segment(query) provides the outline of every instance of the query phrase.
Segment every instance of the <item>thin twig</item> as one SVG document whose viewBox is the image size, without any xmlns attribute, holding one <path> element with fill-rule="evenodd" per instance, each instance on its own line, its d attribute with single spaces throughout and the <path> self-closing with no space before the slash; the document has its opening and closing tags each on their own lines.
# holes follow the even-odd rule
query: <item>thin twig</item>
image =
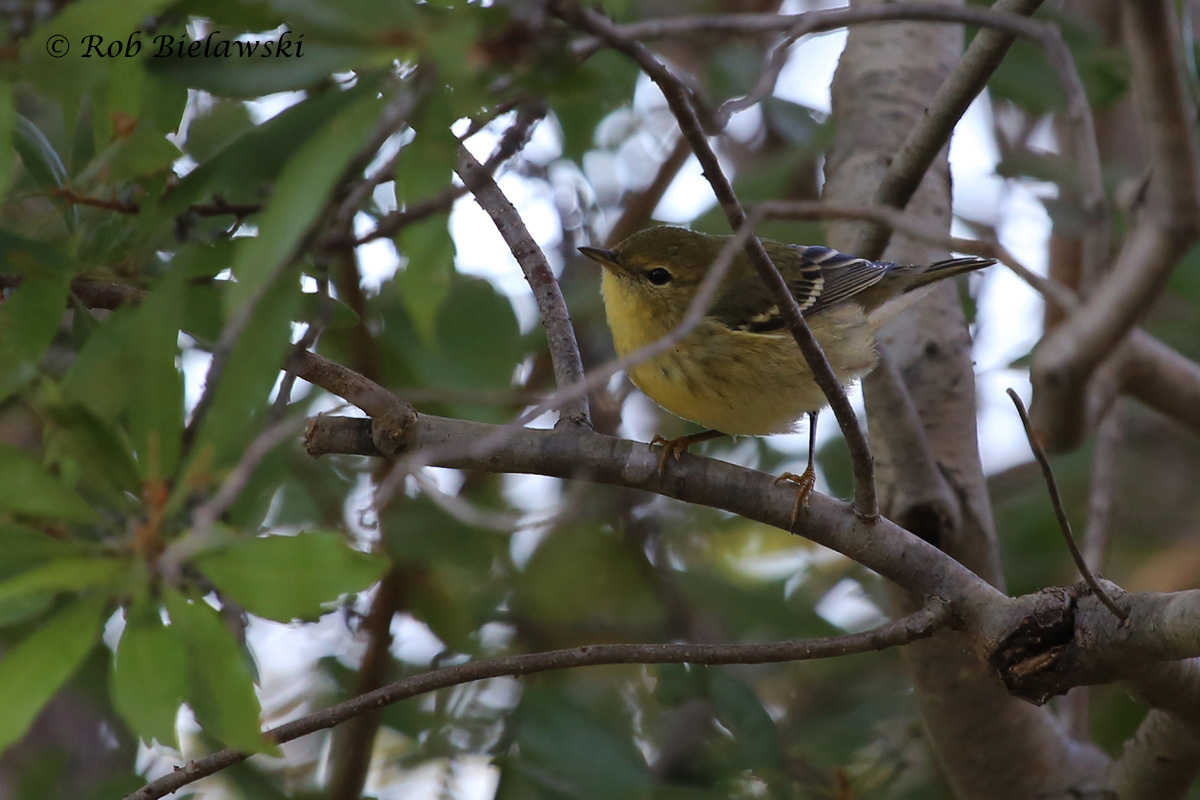
<svg viewBox="0 0 1200 800">
<path fill-rule="evenodd" d="M 686 85 L 642 44 L 621 34 L 615 25 L 601 15 L 586 9 L 574 0 L 557 0 L 551 4 L 551 11 L 572 25 L 596 35 L 609 46 L 633 59 L 661 90 L 683 134 L 688 140 L 733 230 L 738 231 L 746 222 L 747 217 L 706 136 Z M 874 466 L 868 443 L 853 408 L 822 350 L 803 317 L 790 288 L 773 263 L 756 235 L 746 241 L 745 249 L 761 278 L 772 293 L 793 336 L 836 417 L 851 454 L 855 483 L 855 508 L 865 519 L 878 518 L 878 504 L 874 476 Z"/>
<path fill-rule="evenodd" d="M 622 644 L 598 645 L 504 657 L 458 665 L 408 677 L 374 691 L 269 730 L 263 735 L 267 742 L 282 743 L 335 726 L 354 717 L 418 695 L 470 682 L 505 676 L 519 676 L 578 667 L 620 664 L 672 664 L 683 663 L 713 665 L 778 663 L 819 659 L 882 650 L 928 637 L 950 620 L 947 605 L 933 598 L 920 611 L 863 633 L 827 638 L 747 645 L 653 644 Z M 251 754 L 234 749 L 228 749 L 189 763 L 127 795 L 124 800 L 155 800 L 248 758 Z"/>
<path fill-rule="evenodd" d="M 585 377 L 578 345 L 567 307 L 556 277 L 542 250 L 530 234 L 514 207 L 493 179 L 464 147 L 460 144 L 457 170 L 465 185 L 492 219 L 522 270 L 533 293 L 547 338 L 557 385 L 560 389 L 584 382 Z M 562 407 L 560 423 L 591 427 L 587 395 L 583 394 Z M 540 119 L 544 111 L 523 110 L 518 116 L 529 130 Z"/>
<path fill-rule="evenodd" d="M 138 204 L 121 200 L 114 196 L 112 199 L 106 200 L 77 194 L 67 187 L 55 187 L 50 190 L 50 195 L 55 198 L 64 200 L 69 206 L 80 205 L 88 206 L 130 215 L 139 213 L 140 209 Z"/>
<path fill-rule="evenodd" d="M 1064 509 L 1052 468 L 1044 449 L 1036 437 L 1023 402 L 1015 391 L 1009 387 L 1007 392 L 1017 408 L 1031 448 L 1041 468 L 1051 499 L 1055 514 L 1071 555 L 1082 577 L 1096 597 L 1122 622 L 1128 622 L 1128 614 L 1117 605 L 1096 579 L 1077 546 L 1073 536 L 1069 520 Z"/>
<path fill-rule="evenodd" d="M 750 107 L 770 96 L 782 70 L 787 64 L 789 48 L 799 39 L 809 34 L 828 31 L 853 25 L 894 21 L 922 21 L 978 25 L 1003 31 L 1012 35 L 1031 36 L 1031 24 L 1041 27 L 1042 23 L 1032 23 L 1028 18 L 989 8 L 981 8 L 944 3 L 913 4 L 895 3 L 880 6 L 858 7 L 779 16 L 781 23 L 790 17 L 793 23 L 786 28 L 784 38 L 769 53 L 755 87 L 744 96 L 727 101 L 718 109 L 716 116 L 719 122 L 728 120 L 732 114 Z"/>
<path fill-rule="evenodd" d="M 356 246 L 381 238 L 393 237 L 405 227 L 433 215 L 449 211 L 457 201 L 468 193 L 467 185 L 451 186 L 432 197 L 413 203 L 389 213 L 380 218 L 373 229 L 349 242 L 337 239 L 331 239 L 323 243 L 324 247 L 334 248 L 351 243 Z M 524 117 L 519 118 L 502 134 L 495 150 L 483 165 L 483 171 L 491 176 L 526 143 L 534 120 Z M 380 175 L 387 169 L 392 172 L 404 152 L 403 148 L 389 167 L 381 168 Z M 473 127 L 459 139 L 463 142 L 479 130 Z"/>
</svg>

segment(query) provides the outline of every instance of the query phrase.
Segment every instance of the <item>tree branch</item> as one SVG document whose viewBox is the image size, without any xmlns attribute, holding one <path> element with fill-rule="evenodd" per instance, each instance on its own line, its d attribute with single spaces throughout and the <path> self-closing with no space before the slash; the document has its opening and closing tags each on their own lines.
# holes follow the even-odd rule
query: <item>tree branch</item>
<svg viewBox="0 0 1200 800">
<path fill-rule="evenodd" d="M 547 337 L 557 385 L 561 389 L 583 383 L 585 377 L 578 345 L 567 307 L 556 278 L 544 254 L 530 234 L 511 203 L 503 194 L 494 180 L 461 144 L 457 170 L 465 185 L 475 196 L 481 207 L 489 214 L 524 273 L 535 298 Z M 562 407 L 560 422 L 591 428 L 587 394 L 583 393 Z M 520 112 L 531 126 L 542 115 L 524 111 Z"/>
<path fill-rule="evenodd" d="M 1153 175 L 1147 207 L 1138 215 L 1111 271 L 1093 292 L 1088 293 L 1084 304 L 1047 335 L 1035 351 L 1031 377 L 1034 387 L 1033 418 L 1040 437 L 1052 451 L 1074 448 L 1086 434 L 1085 400 L 1092 375 L 1158 297 L 1179 260 L 1200 234 L 1200 196 L 1197 189 L 1197 167 L 1191 131 L 1194 114 L 1184 81 L 1173 7 L 1167 0 L 1140 0 L 1123 4 L 1128 50 L 1131 57 L 1134 95 L 1145 122 Z"/>
<path fill-rule="evenodd" d="M 1123 753 L 1114 765 L 1110 779 L 1112 788 L 1122 800 L 1168 800 L 1185 797 L 1200 768 L 1200 663 L 1193 659 L 1154 665 L 1140 671 L 1125 682 L 1127 689 L 1152 708 L 1141 724 L 1135 737 L 1126 743 Z"/>
<path fill-rule="evenodd" d="M 683 663 L 713 665 L 777 663 L 829 658 L 886 649 L 926 637 L 949 620 L 946 605 L 934 600 L 918 612 L 863 633 L 817 639 L 758 644 L 726 645 L 672 644 L 623 644 L 597 645 L 521 655 L 507 656 L 444 668 L 406 678 L 369 693 L 277 727 L 263 734 L 265 739 L 279 744 L 337 725 L 349 719 L 414 696 L 465 683 L 503 676 L 523 676 L 542 672 L 589 666 L 621 664 L 672 664 Z M 190 763 L 126 796 L 124 800 L 155 800 L 250 757 L 248 753 L 231 748 Z"/>
<path fill-rule="evenodd" d="M 1122 754 L 1114 763 L 1109 780 L 1110 789 L 1122 800 L 1181 800 L 1186 797 L 1200 767 L 1200 738 L 1193 728 L 1176 716 L 1157 710 L 1151 710 L 1140 724 L 1134 737 L 1125 743 Z"/>
</svg>

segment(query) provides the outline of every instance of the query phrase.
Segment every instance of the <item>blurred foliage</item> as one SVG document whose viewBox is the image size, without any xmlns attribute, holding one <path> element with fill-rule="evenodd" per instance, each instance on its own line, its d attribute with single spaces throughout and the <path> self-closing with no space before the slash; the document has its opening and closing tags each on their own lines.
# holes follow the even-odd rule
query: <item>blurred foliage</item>
<svg viewBox="0 0 1200 800">
<path fill-rule="evenodd" d="M 391 211 L 451 196 L 459 143 L 469 123 L 486 150 L 513 121 L 512 107 L 535 100 L 549 110 L 530 147 L 500 172 L 562 277 L 589 367 L 610 355 L 592 272 L 574 268 L 574 245 L 595 242 L 651 179 L 677 133 L 657 96 L 626 57 L 604 49 L 577 60 L 571 35 L 532 2 L 473 4 L 395 0 L 84 0 L 42 4 L 4 20 L 15 43 L 0 59 L 0 287 L 0 709 L 0 777 L 20 798 L 113 796 L 219 745 L 266 751 L 261 729 L 353 694 L 371 589 L 388 569 L 401 577 L 388 680 L 473 658 L 607 641 L 754 641 L 832 635 L 881 621 L 885 594 L 876 578 L 838 556 L 740 518 L 627 492 L 525 477 L 437 473 L 447 495 L 406 484 L 383 510 L 371 502 L 381 466 L 357 457 L 308 458 L 292 438 L 268 452 L 216 523 L 196 529 L 194 513 L 215 498 L 257 438 L 275 425 L 331 409 L 337 401 L 304 385 L 277 407 L 280 366 L 303 331 L 315 325 L 321 353 L 415 398 L 420 412 L 503 423 L 550 386 L 544 339 L 510 257 L 498 243 L 485 277 L 463 263 L 464 239 L 492 235 L 464 227 L 451 236 L 449 206 L 356 250 L 336 243 L 367 234 Z M 739 668 L 609 667 L 464 685 L 383 708 L 372 792 L 441 782 L 445 797 L 464 796 L 454 775 L 485 762 L 499 798 L 830 798 L 949 798 L 920 738 L 918 710 L 894 652 L 817 662 Z M 759 106 L 753 135 L 717 141 L 742 202 L 815 197 L 835 118 L 774 97 Z M 1182 476 L 1159 487 L 1152 522 L 1124 507 L 1114 528 L 1111 577 L 1150 589 L 1194 585 L 1200 571 L 1191 488 Z M 1010 592 L 1069 582 L 1073 578 L 1038 474 L 1020 467 L 993 480 Z M 325 797 L 323 733 L 279 760 L 242 763 L 212 784 L 213 797 Z M 672 61 L 694 72 L 697 95 L 713 106 L 757 81 L 764 41 L 664 43 Z M 1050 8 L 1042 13 L 1061 27 L 1097 108 L 1124 102 L 1129 64 L 1085 17 Z M 1033 122 L 1063 106 L 1056 78 L 1037 48 L 1019 41 L 989 85 L 993 101 Z M 1167 310 L 1147 323 L 1152 332 L 1195 357 L 1200 290 L 1194 253 L 1172 280 Z M 1062 156 L 1021 147 L 1004 154 L 1001 176 L 1052 183 L 1061 191 L 1049 207 L 1061 231 L 1071 231 L 1073 165 Z M 1152 419 L 1129 413 L 1142 438 L 1124 462 L 1123 482 L 1149 482 L 1162 447 L 1176 464 L 1193 464 L 1200 455 Z M 611 432 L 679 433 L 688 428 L 625 396 L 617 381 L 592 404 Z M 1095 693 L 1094 734 L 1113 752 L 1135 727 L 1142 710 L 1114 690 Z M 705 453 L 779 473 L 798 458 L 760 439 L 709 444 Z M 1091 456 L 1089 449 L 1055 460 L 1073 520 L 1084 520 Z M 846 498 L 853 487 L 845 444 L 835 437 L 816 454 L 830 493 Z M 73 279 L 113 283 L 139 298 L 112 311 L 87 308 Z M 228 58 L 203 42 L 277 43 L 287 30 L 295 56 Z M 68 730 L 107 731 L 107 760 L 87 759 L 63 739 Z M 818 224 L 770 221 L 759 232 L 782 240 L 822 243 Z M 621 22 L 671 9 L 622 1 L 602 5 Z M 123 45 L 120 57 L 82 57 L 84 35 Z M 726 217 L 710 202 L 692 226 L 727 233 Z M 341 207 L 367 175 L 376 180 L 347 217 Z M 64 35 L 71 53 L 54 59 L 46 42 Z M 549 200 L 540 208 L 517 197 L 521 185 Z"/>
</svg>

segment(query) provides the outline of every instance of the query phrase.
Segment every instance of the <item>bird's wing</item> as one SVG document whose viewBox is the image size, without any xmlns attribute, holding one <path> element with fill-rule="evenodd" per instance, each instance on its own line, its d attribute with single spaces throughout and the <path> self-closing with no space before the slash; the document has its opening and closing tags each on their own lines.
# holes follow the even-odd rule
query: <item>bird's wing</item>
<svg viewBox="0 0 1200 800">
<path fill-rule="evenodd" d="M 879 283 L 889 273 L 899 268 L 897 264 L 886 262 L 876 262 L 842 253 L 825 247 L 792 245 L 793 249 L 802 252 L 802 258 L 811 259 L 820 265 L 824 281 L 822 290 L 805 312 L 810 315 L 837 304 Z"/>
<path fill-rule="evenodd" d="M 787 245 L 788 259 L 784 253 L 770 253 L 777 265 L 784 269 L 784 275 L 802 313 L 811 315 L 842 301 L 878 283 L 889 272 L 896 268 L 895 264 L 875 262 L 841 253 L 830 248 L 815 246 Z M 784 324 L 780 308 L 755 271 L 750 271 L 728 284 L 708 314 L 731 329 L 756 333 L 768 333 L 782 329 Z"/>
</svg>

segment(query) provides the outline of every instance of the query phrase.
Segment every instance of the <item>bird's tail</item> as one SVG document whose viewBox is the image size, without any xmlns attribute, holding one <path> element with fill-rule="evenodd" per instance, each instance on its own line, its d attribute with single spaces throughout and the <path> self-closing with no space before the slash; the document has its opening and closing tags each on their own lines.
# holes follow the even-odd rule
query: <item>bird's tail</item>
<svg viewBox="0 0 1200 800">
<path fill-rule="evenodd" d="M 908 292 L 935 282 L 996 264 L 996 259 L 973 257 L 959 257 L 936 262 L 925 267 L 912 270 L 906 277 L 904 291 Z"/>
<path fill-rule="evenodd" d="M 941 261 L 925 266 L 900 266 L 892 274 L 896 282 L 888 290 L 889 299 L 876 306 L 868 306 L 868 321 L 873 330 L 877 330 L 900 313 L 917 302 L 924 296 L 924 292 L 914 293 L 913 290 L 926 287 L 938 281 L 986 267 L 995 264 L 996 260 L 974 257 L 960 257 Z"/>
</svg>

